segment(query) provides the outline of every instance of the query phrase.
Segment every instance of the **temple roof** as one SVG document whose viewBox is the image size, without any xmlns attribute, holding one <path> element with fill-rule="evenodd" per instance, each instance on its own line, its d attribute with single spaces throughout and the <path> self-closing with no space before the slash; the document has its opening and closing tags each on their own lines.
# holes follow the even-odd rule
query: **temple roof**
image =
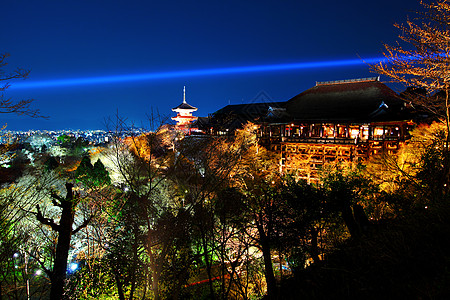
<svg viewBox="0 0 450 300">
<path fill-rule="evenodd" d="M 197 110 L 197 108 L 192 106 L 185 102 L 184 102 L 179 105 L 176 107 L 171 109 L 174 111 L 182 109 L 187 110 Z"/>
<path fill-rule="evenodd" d="M 294 120 L 317 121 L 362 121 L 401 120 L 404 116 L 403 109 L 405 104 L 396 93 L 377 79 L 379 78 L 370 78 L 366 79 L 349 80 L 318 83 L 313 87 L 303 92 L 289 100 L 286 105 L 287 112 Z"/>
<path fill-rule="evenodd" d="M 259 117 L 265 116 L 265 115 L 270 107 L 284 107 L 285 102 L 266 102 L 262 103 L 254 103 L 244 104 L 232 105 L 228 105 L 219 110 L 214 113 L 214 115 L 229 114 L 244 116 L 249 119 L 253 119 Z"/>
<path fill-rule="evenodd" d="M 248 122 L 260 122 L 267 117 L 268 111 L 272 108 L 281 108 L 285 106 L 285 102 L 266 102 L 264 103 L 255 103 L 234 105 L 230 105 L 226 106 L 219 110 L 214 113 L 212 117 L 212 125 L 215 126 L 221 125 L 220 126 L 233 130 L 241 127 Z"/>
</svg>

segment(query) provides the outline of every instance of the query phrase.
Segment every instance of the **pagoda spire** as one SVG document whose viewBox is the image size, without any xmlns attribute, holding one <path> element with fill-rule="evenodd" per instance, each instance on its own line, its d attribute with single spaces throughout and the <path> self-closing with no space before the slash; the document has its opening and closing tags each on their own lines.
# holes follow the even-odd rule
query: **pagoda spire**
<svg viewBox="0 0 450 300">
<path fill-rule="evenodd" d="M 188 103 L 186 102 L 185 93 L 185 87 L 184 85 L 183 92 L 183 103 Z"/>
</svg>

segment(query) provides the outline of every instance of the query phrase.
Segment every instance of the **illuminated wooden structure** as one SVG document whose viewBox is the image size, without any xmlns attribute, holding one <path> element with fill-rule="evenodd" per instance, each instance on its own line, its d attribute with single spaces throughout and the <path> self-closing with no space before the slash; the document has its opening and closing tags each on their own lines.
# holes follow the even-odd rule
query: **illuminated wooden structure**
<svg viewBox="0 0 450 300">
<path fill-rule="evenodd" d="M 379 77 L 325 82 L 317 82 L 315 86 L 299 94 L 286 102 L 260 103 L 228 106 L 216 112 L 211 121 L 212 126 L 219 127 L 216 123 L 226 124 L 234 124 L 230 122 L 226 123 L 220 120 L 226 120 L 235 115 L 240 118 L 239 124 L 243 124 L 249 121 L 260 125 L 259 139 L 262 145 L 280 155 L 280 170 L 296 170 L 299 176 L 310 181 L 316 179 L 317 171 L 325 162 L 365 160 L 373 156 L 384 152 L 391 153 L 397 151 L 401 145 L 410 139 L 409 132 L 413 125 L 414 116 L 409 105 L 404 101 L 391 89 L 379 81 Z M 214 130 L 215 134 L 232 132 L 233 128 L 221 128 L 220 131 Z M 264 108 L 264 113 L 256 113 Z M 253 110 L 248 106 L 254 106 Z"/>
<path fill-rule="evenodd" d="M 365 160 L 373 156 L 384 152 L 391 153 L 397 151 L 402 144 L 409 140 L 409 132 L 413 125 L 412 116 L 407 104 L 393 91 L 376 78 L 361 79 L 326 82 L 318 82 L 314 87 L 303 92 L 286 102 L 284 118 L 272 119 L 262 123 L 260 135 L 262 144 L 270 149 L 280 153 L 280 165 L 282 169 L 296 169 L 299 176 L 309 180 L 314 179 L 317 171 L 324 163 L 336 161 Z"/>
<path fill-rule="evenodd" d="M 173 120 L 177 122 L 175 126 L 178 130 L 181 130 L 187 132 L 185 133 L 189 133 L 191 129 L 191 125 L 196 119 L 197 121 L 197 117 L 193 116 L 192 115 L 193 112 L 197 111 L 197 108 L 190 105 L 186 102 L 185 91 L 185 86 L 183 89 L 183 101 L 181 104 L 174 108 L 172 108 L 172 111 L 176 112 L 178 114 L 176 116 L 171 118 Z"/>
</svg>

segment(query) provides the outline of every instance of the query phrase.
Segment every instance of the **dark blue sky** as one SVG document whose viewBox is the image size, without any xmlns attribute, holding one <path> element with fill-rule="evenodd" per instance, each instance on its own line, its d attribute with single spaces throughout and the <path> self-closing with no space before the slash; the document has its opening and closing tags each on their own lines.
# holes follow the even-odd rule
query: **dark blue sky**
<svg viewBox="0 0 450 300">
<path fill-rule="evenodd" d="M 174 116 L 170 109 L 181 103 L 183 86 L 186 85 L 188 103 L 199 108 L 196 116 L 206 116 L 226 105 L 252 102 L 262 91 L 275 101 L 284 101 L 313 86 L 316 81 L 347 79 L 374 76 L 366 65 L 313 68 L 265 72 L 233 73 L 224 75 L 184 76 L 172 78 L 59 86 L 42 85 L 32 88 L 20 88 L 19 84 L 61 79 L 84 78 L 217 68 L 342 60 L 377 57 L 381 56 L 383 42 L 393 44 L 399 33 L 393 26 L 394 22 L 402 23 L 421 6 L 416 0 L 344 1 L 329 0 L 301 1 L 169 1 L 91 1 L 28 1 L 16 0 L 2 2 L 0 22 L 1 51 L 10 53 L 9 66 L 32 69 L 27 81 L 13 81 L 5 95 L 16 99 L 35 98 L 34 106 L 50 117 L 47 121 L 3 114 L 0 123 L 8 123 L 9 130 L 46 129 L 105 129 L 104 120 L 117 114 L 139 125 L 146 125 L 146 119 L 152 108 L 167 116 Z"/>
</svg>

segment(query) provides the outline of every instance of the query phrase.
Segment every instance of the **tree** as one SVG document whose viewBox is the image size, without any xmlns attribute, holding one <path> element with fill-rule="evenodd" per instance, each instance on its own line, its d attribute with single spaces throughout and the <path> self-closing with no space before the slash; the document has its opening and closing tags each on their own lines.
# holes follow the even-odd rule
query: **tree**
<svg viewBox="0 0 450 300">
<path fill-rule="evenodd" d="M 92 165 L 89 155 L 85 155 L 82 159 L 74 174 L 75 178 L 86 186 L 89 187 L 97 187 L 111 184 L 111 180 L 109 176 L 109 173 L 104 166 L 100 159 L 99 159 Z"/>
<path fill-rule="evenodd" d="M 54 156 L 51 156 L 47 158 L 44 163 L 44 170 L 47 172 L 51 171 L 55 169 L 59 166 L 59 163 Z"/>
<path fill-rule="evenodd" d="M 353 238 L 359 238 L 368 228 L 369 223 L 365 212 L 362 205 L 365 198 L 372 194 L 375 190 L 370 181 L 362 175 L 362 165 L 353 165 L 343 166 L 340 164 L 329 164 L 323 171 L 323 176 L 321 179 L 323 183 L 323 193 L 325 197 L 326 207 L 327 212 L 331 214 L 335 213 L 339 213 Z"/>
<path fill-rule="evenodd" d="M 375 64 L 371 66 L 374 71 L 381 74 L 386 75 L 395 81 L 416 89 L 424 89 L 428 95 L 432 95 L 438 92 L 443 92 L 444 96 L 439 99 L 435 99 L 427 97 L 423 97 L 420 93 L 414 93 L 416 97 L 407 100 L 420 100 L 420 104 L 424 104 L 427 109 L 445 119 L 448 130 L 449 128 L 449 100 L 450 78 L 449 74 L 450 68 L 450 3 L 446 0 L 439 0 L 430 4 L 420 1 L 426 12 L 418 13 L 418 17 L 414 21 L 408 20 L 406 25 L 395 24 L 395 27 L 402 31 L 399 37 L 401 41 L 406 42 L 405 46 L 398 44 L 394 46 L 384 44 L 386 61 Z"/>
<path fill-rule="evenodd" d="M 0 55 L 0 81 L 6 82 L 2 85 L 0 85 L 0 113 L 12 113 L 20 115 L 24 115 L 36 118 L 37 117 L 43 117 L 38 109 L 32 109 L 31 105 L 34 100 L 30 99 L 25 100 L 15 101 L 11 98 L 7 98 L 4 93 L 10 86 L 9 81 L 17 79 L 26 79 L 31 71 L 20 68 L 18 68 L 11 72 L 4 71 L 7 65 L 6 59 L 10 56 L 8 55 L 10 54 L 4 53 Z"/>
<path fill-rule="evenodd" d="M 295 271 L 304 267 L 307 253 L 312 258 L 315 264 L 320 261 L 319 257 L 320 253 L 318 238 L 321 230 L 320 225 L 324 209 L 324 201 L 322 192 L 320 188 L 313 184 L 307 184 L 306 181 L 296 180 L 294 176 L 287 175 L 283 177 L 281 189 L 279 196 L 282 200 L 284 211 L 280 212 L 285 216 L 287 222 L 283 222 L 283 235 L 280 243 L 287 253 L 292 269 Z"/>
<path fill-rule="evenodd" d="M 130 263 L 138 264 L 140 259 L 145 260 L 145 265 L 150 271 L 146 282 L 141 282 L 140 288 L 137 284 L 136 277 L 129 281 L 129 298 L 133 298 L 133 293 L 145 294 L 147 287 L 151 289 L 154 299 L 159 299 L 163 297 L 165 291 L 162 287 L 164 273 L 172 266 L 173 258 L 185 250 L 184 243 L 179 241 L 185 234 L 176 224 L 182 223 L 185 215 L 178 199 L 171 194 L 171 188 L 167 181 L 166 173 L 174 159 L 172 150 L 174 143 L 173 131 L 167 130 L 166 126 L 153 126 L 157 123 L 161 124 L 159 118 L 152 116 L 150 120 L 151 126 L 157 130 L 139 134 L 122 119 L 118 117 L 114 127 L 115 135 L 111 148 L 110 158 L 119 174 L 124 194 L 123 196 L 128 214 L 132 217 L 126 225 L 136 231 L 128 236 L 128 242 L 134 246 Z M 115 243 L 113 238 L 108 244 Z M 143 255 L 136 255 L 142 251 Z M 172 287 L 168 290 L 176 291 Z M 174 222 L 166 222 L 170 219 Z"/>
<path fill-rule="evenodd" d="M 256 134 L 256 126 L 248 122 L 241 131 L 240 129 L 236 134 L 234 147 L 240 147 L 239 157 L 240 155 L 239 165 L 232 175 L 233 184 L 238 187 L 242 194 L 244 195 L 246 208 L 242 213 L 249 221 L 245 231 L 262 253 L 264 265 L 265 278 L 267 285 L 267 293 L 270 298 L 276 297 L 277 289 L 272 260 L 272 252 L 275 247 L 275 241 L 278 234 L 279 225 L 282 217 L 278 214 L 281 202 L 278 196 L 279 189 L 280 177 L 276 156 L 264 148 L 259 146 Z"/>
<path fill-rule="evenodd" d="M 230 184 L 230 176 L 235 173 L 239 163 L 243 145 L 240 141 L 229 141 L 230 137 L 204 137 L 200 138 L 191 136 L 183 139 L 176 145 L 177 157 L 168 177 L 173 180 L 174 185 L 182 196 L 182 203 L 194 216 L 192 223 L 194 238 L 194 243 L 196 247 L 196 258 L 200 261 L 208 277 L 209 298 L 215 299 L 216 293 L 213 280 L 218 274 L 213 270 L 219 263 L 216 257 L 224 258 L 224 245 L 227 239 L 222 235 L 217 233 L 220 225 L 215 215 L 215 206 L 218 193 Z M 225 290 L 222 280 L 222 295 Z M 225 272 L 222 272 L 222 278 L 224 278 Z"/>
<path fill-rule="evenodd" d="M 400 213 L 411 213 L 411 210 L 420 209 L 433 203 L 442 200 L 442 191 L 447 189 L 441 186 L 442 178 L 446 176 L 445 166 L 442 162 L 444 161 L 447 154 L 446 147 L 446 127 L 444 123 L 440 122 L 434 122 L 430 124 L 420 124 L 411 131 L 411 141 L 405 145 L 394 155 L 384 155 L 370 161 L 367 166 L 367 172 L 374 184 L 379 186 L 383 196 L 378 200 L 385 200 L 387 205 L 383 208 L 384 214 L 380 211 L 375 218 L 379 219 L 382 214 L 389 215 L 396 215 Z"/>
<path fill-rule="evenodd" d="M 404 93 L 412 97 L 407 100 L 421 105 L 434 115 L 441 118 L 446 126 L 444 155 L 442 156 L 443 174 L 439 179 L 438 190 L 445 193 L 449 182 L 450 162 L 449 152 L 450 138 L 450 62 L 450 2 L 446 0 L 437 0 L 430 4 L 420 1 L 426 11 L 418 13 L 414 21 L 408 20 L 406 25 L 394 25 L 402 31 L 398 38 L 406 44 L 403 46 L 399 44 L 393 46 L 385 44 L 385 61 L 371 66 L 373 71 L 390 77 L 393 81 L 401 83 L 420 92 Z M 420 90 L 426 90 L 425 96 Z"/>
<path fill-rule="evenodd" d="M 16 225 L 23 219 L 23 214 L 17 201 L 14 196 L 19 196 L 13 192 L 9 195 L 3 192 L 0 198 L 0 270 L 0 300 L 4 296 L 8 296 L 9 293 L 13 294 L 18 298 L 17 279 L 17 273 L 15 260 L 18 250 L 24 241 L 28 238 L 27 234 Z"/>
<path fill-rule="evenodd" d="M 66 196 L 62 197 L 53 192 L 52 196 L 53 200 L 52 201 L 54 206 L 61 208 L 61 213 L 59 223 L 57 223 L 52 219 L 44 216 L 39 205 L 36 206 L 37 211 L 36 215 L 36 219 L 44 225 L 50 226 L 52 230 L 58 234 L 58 238 L 53 266 L 52 270 L 45 269 L 51 280 L 50 300 L 61 300 L 63 295 L 67 269 L 67 263 L 72 235 L 76 234 L 80 230 L 88 225 L 90 218 L 86 219 L 75 229 L 72 228 L 75 220 L 75 211 L 77 203 L 77 196 L 73 194 L 73 183 L 66 183 Z"/>
</svg>

